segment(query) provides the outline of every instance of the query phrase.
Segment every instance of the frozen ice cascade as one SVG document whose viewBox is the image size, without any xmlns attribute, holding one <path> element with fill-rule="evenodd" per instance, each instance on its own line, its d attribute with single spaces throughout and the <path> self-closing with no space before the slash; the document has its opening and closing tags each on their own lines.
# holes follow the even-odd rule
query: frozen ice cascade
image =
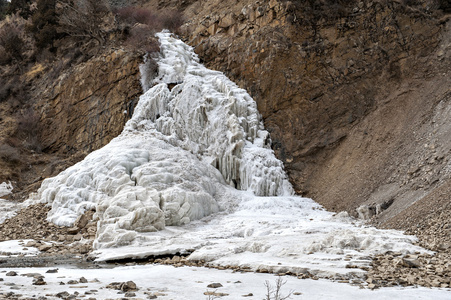
<svg viewBox="0 0 451 300">
<path fill-rule="evenodd" d="M 310 199 L 295 196 L 284 172 L 282 163 L 276 159 L 270 147 L 269 133 L 265 131 L 255 103 L 245 90 L 239 88 L 222 73 L 205 68 L 199 61 L 193 49 L 168 33 L 159 33 L 161 52 L 157 60 L 159 68 L 155 78 L 142 80 L 151 86 L 141 97 L 132 117 L 126 124 L 122 133 L 104 147 L 88 155 L 85 159 L 54 177 L 44 181 L 36 196 L 38 200 L 52 206 L 47 220 L 59 225 L 71 226 L 79 215 L 90 209 L 95 209 L 98 229 L 94 244 L 96 259 L 105 260 L 175 253 L 191 253 L 188 259 L 209 261 L 212 265 L 239 265 L 255 269 L 264 268 L 270 271 L 312 272 L 316 274 L 347 273 L 360 269 L 348 269 L 346 265 L 367 265 L 372 254 L 389 251 L 402 252 L 425 251 L 412 244 L 416 239 L 396 231 L 380 230 L 358 224 L 344 213 L 332 214 Z"/>
</svg>

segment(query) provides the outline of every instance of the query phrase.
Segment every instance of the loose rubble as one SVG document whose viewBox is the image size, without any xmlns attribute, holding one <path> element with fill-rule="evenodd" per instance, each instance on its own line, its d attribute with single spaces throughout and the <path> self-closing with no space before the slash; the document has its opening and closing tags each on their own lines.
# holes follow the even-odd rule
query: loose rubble
<svg viewBox="0 0 451 300">
<path fill-rule="evenodd" d="M 69 228 L 61 226 L 57 226 L 52 223 L 47 222 L 46 218 L 49 208 L 42 204 L 34 204 L 18 212 L 16 216 L 0 224 L 0 241 L 15 240 L 34 240 L 22 245 L 25 247 L 34 247 L 43 252 L 40 256 L 49 256 L 73 254 L 86 255 L 92 250 L 92 243 L 96 233 L 97 223 L 91 219 L 95 211 L 88 211 L 83 215 L 78 218 L 73 227 Z"/>
</svg>

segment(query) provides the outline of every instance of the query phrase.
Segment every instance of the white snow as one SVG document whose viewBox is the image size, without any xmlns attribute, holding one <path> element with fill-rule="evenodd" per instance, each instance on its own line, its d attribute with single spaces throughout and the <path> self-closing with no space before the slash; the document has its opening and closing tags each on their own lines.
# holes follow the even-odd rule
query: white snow
<svg viewBox="0 0 451 300">
<path fill-rule="evenodd" d="M 8 183 L 4 182 L 0 184 L 0 197 L 7 195 L 11 193 L 13 189 L 11 182 Z"/>
<path fill-rule="evenodd" d="M 80 269 L 60 267 L 57 273 L 46 273 L 46 271 L 53 268 L 26 268 L 0 269 L 0 278 L 5 279 L 0 286 L 0 296 L 10 292 L 36 298 L 40 296 L 45 296 L 49 299 L 60 299 L 55 296 L 59 292 L 79 293 L 78 300 L 82 295 L 86 298 L 93 297 L 97 299 L 123 299 L 124 295 L 117 290 L 106 288 L 107 285 L 113 282 L 120 282 L 133 281 L 139 290 L 135 291 L 136 299 L 148 299 L 148 296 L 154 295 L 159 299 L 189 300 L 198 299 L 211 299 L 203 293 L 208 292 L 224 293 L 229 295 L 217 299 L 265 299 L 266 292 L 265 281 L 273 287 L 278 278 L 272 274 L 243 273 L 211 269 L 186 267 L 178 268 L 161 265 L 146 265 L 142 266 L 119 267 L 111 269 Z M 420 287 L 415 288 L 411 287 L 407 288 L 395 287 L 372 290 L 360 288 L 356 286 L 324 280 L 300 280 L 295 277 L 285 276 L 280 278 L 286 282 L 281 289 L 282 296 L 286 296 L 291 290 L 292 296 L 288 299 L 309 299 L 313 300 L 346 299 L 390 300 L 395 299 L 424 299 L 445 300 L 449 299 L 450 293 L 448 289 L 432 289 Z M 37 273 L 42 274 L 47 285 L 32 285 L 33 277 Z M 78 280 L 82 277 L 86 278 L 89 283 L 68 284 L 69 280 Z M 5 276 L 5 272 L 16 271 L 19 275 L 13 277 Z M 206 287 L 212 283 L 220 283 L 223 287 L 215 288 Z M 254 296 L 242 297 L 251 293 Z M 59 285 L 62 281 L 66 285 Z"/>
<path fill-rule="evenodd" d="M 33 256 L 39 254 L 40 252 L 37 248 L 33 247 L 25 247 L 25 246 L 28 242 L 33 240 L 10 240 L 8 241 L 1 241 L 0 244 L 0 257 L 7 257 L 20 255 Z"/>
<path fill-rule="evenodd" d="M 18 206 L 16 202 L 15 202 L 0 198 L 0 224 L 4 222 L 5 220 L 14 216 L 18 208 Z M 7 182 L 4 182 L 0 184 L 0 197 L 6 196 L 7 195 L 11 193 L 13 189 L 12 183 L 11 182 L 5 183 Z"/>
<path fill-rule="evenodd" d="M 389 251 L 408 253 L 425 250 L 414 245 L 416 238 L 391 230 L 380 230 L 357 223 L 344 213 L 335 215 L 324 210 L 311 199 L 294 196 L 281 162 L 276 159 L 270 147 L 269 133 L 265 131 L 255 103 L 250 96 L 219 72 L 209 70 L 202 66 L 191 48 L 167 33 L 160 33 L 161 48 L 158 76 L 152 80 L 146 77 L 145 84 L 153 85 L 140 99 L 132 118 L 128 121 L 122 133 L 105 147 L 90 154 L 82 161 L 54 177 L 44 181 L 36 198 L 52 206 L 47 219 L 57 224 L 69 226 L 87 209 L 95 208 L 98 227 L 94 253 L 99 261 L 161 254 L 190 253 L 189 260 L 206 260 L 213 265 L 233 265 L 246 266 L 253 270 L 264 268 L 273 271 L 310 272 L 320 276 L 363 273 L 360 269 L 345 267 L 349 265 L 367 266 L 374 254 Z"/>
</svg>

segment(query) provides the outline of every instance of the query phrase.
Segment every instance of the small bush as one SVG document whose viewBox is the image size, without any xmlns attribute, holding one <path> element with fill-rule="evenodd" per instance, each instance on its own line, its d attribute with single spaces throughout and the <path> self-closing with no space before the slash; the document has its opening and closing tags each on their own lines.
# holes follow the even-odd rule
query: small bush
<svg viewBox="0 0 451 300">
<path fill-rule="evenodd" d="M 19 28 L 15 24 L 11 23 L 6 23 L 0 29 L 0 45 L 3 49 L 4 53 L 8 56 L 9 59 L 4 58 L 5 62 L 10 62 L 15 59 L 16 60 L 22 60 L 22 53 L 25 43 L 21 36 L 21 32 Z"/>
<path fill-rule="evenodd" d="M 119 22 L 125 23 L 129 25 L 133 25 L 136 23 L 151 25 L 156 17 L 150 10 L 143 8 L 139 8 L 128 6 L 130 7 L 125 7 L 114 9 L 113 12 Z"/>
<path fill-rule="evenodd" d="M 146 25 L 139 25 L 132 28 L 126 41 L 126 45 L 132 49 L 136 51 L 143 51 L 148 53 L 159 52 L 159 44 L 157 40 L 154 36 L 154 32 Z"/>
<path fill-rule="evenodd" d="M 5 0 L 0 0 L 0 21 L 4 19 L 6 17 L 8 10 L 9 6 L 9 2 Z"/>
<path fill-rule="evenodd" d="M 442 10 L 446 13 L 451 13 L 451 1 L 449 0 L 438 0 L 438 8 Z"/>
<path fill-rule="evenodd" d="M 1 143 L 0 146 L 0 159 L 5 162 L 14 165 L 20 163 L 20 156 L 19 151 L 15 148 L 7 144 Z"/>
<path fill-rule="evenodd" d="M 18 13 L 22 18 L 27 19 L 31 16 L 32 13 L 31 8 L 32 1 L 30 0 L 11 0 L 10 4 L 9 5 L 7 13 L 10 14 L 14 14 Z"/>
<path fill-rule="evenodd" d="M 118 8 L 113 11 L 116 17 L 117 21 L 126 25 L 133 26 L 137 23 L 140 24 L 147 25 L 151 31 L 156 32 L 160 31 L 163 29 L 167 29 L 173 32 L 177 32 L 179 28 L 184 22 L 183 15 L 179 11 L 175 10 L 169 10 L 161 11 L 157 13 L 152 13 L 149 9 L 133 7 L 125 7 L 121 8 Z"/>
<path fill-rule="evenodd" d="M 283 295 L 281 290 L 284 285 L 286 284 L 286 280 L 284 280 L 279 276 L 277 280 L 276 281 L 275 286 L 273 286 L 268 282 L 270 281 L 265 281 L 266 292 L 265 299 L 266 300 L 285 300 L 290 298 L 293 292 L 294 291 L 290 291 L 287 295 Z"/>
<path fill-rule="evenodd" d="M 166 10 L 168 11 L 163 11 L 159 18 L 162 25 L 162 29 L 167 29 L 171 31 L 172 32 L 177 33 L 180 27 L 183 25 L 184 21 L 183 15 L 178 11 L 176 10 Z"/>
<path fill-rule="evenodd" d="M 16 136 L 23 141 L 23 146 L 28 149 L 33 151 L 40 152 L 42 149 L 39 136 L 40 132 L 40 117 L 37 113 L 30 109 L 20 115 L 17 119 Z"/>
<path fill-rule="evenodd" d="M 31 20 L 31 24 L 27 29 L 32 33 L 35 40 L 36 47 L 40 50 L 48 47 L 52 48 L 54 41 L 59 38 L 60 34 L 57 33 L 57 28 L 56 0 L 38 0 L 36 9 L 33 14 Z"/>
<path fill-rule="evenodd" d="M 9 83 L 4 79 L 0 78 L 0 103 L 6 101 L 10 93 L 11 87 Z"/>
</svg>

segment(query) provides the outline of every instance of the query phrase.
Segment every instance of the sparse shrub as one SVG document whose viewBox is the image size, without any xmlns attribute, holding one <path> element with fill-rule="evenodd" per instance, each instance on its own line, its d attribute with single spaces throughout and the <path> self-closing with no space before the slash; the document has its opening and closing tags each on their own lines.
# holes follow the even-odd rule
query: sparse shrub
<svg viewBox="0 0 451 300">
<path fill-rule="evenodd" d="M 20 155 L 19 151 L 15 148 L 10 146 L 10 145 L 4 143 L 0 143 L 0 159 L 3 161 L 13 165 L 20 163 Z"/>
<path fill-rule="evenodd" d="M 451 1 L 449 0 L 438 0 L 438 8 L 442 10 L 446 13 L 451 13 Z"/>
<path fill-rule="evenodd" d="M 5 0 L 0 0 L 0 21 L 4 19 L 7 14 L 9 6 L 9 2 Z"/>
<path fill-rule="evenodd" d="M 162 25 L 162 29 L 167 29 L 171 31 L 172 32 L 177 33 L 181 25 L 183 25 L 184 21 L 183 15 L 178 11 L 176 10 L 166 10 L 165 12 L 164 10 L 160 16 L 160 21 Z"/>
<path fill-rule="evenodd" d="M 22 60 L 22 53 L 25 43 L 21 36 L 21 32 L 19 28 L 16 24 L 12 23 L 5 23 L 0 29 L 0 45 L 3 49 L 5 57 L 2 59 L 3 63 L 9 63 L 13 60 Z"/>
<path fill-rule="evenodd" d="M 42 150 L 39 136 L 40 132 L 40 125 L 39 127 L 40 116 L 33 110 L 29 109 L 20 115 L 17 119 L 16 136 L 23 141 L 23 145 L 25 148 L 39 152 Z"/>
<path fill-rule="evenodd" d="M 5 79 L 1 78 L 0 79 L 0 103 L 6 101 L 9 95 L 10 91 L 10 85 Z M 1 56 L 1 51 L 0 54 Z"/>
<path fill-rule="evenodd" d="M 21 68 L 28 62 L 33 55 L 34 49 L 34 45 L 32 36 L 28 34 L 25 29 L 28 25 L 29 21 L 24 19 L 18 15 L 15 14 L 2 21 L 0 25 L 0 65 L 10 64 L 12 66 Z M 14 62 L 14 64 L 10 63 Z"/>
<path fill-rule="evenodd" d="M 143 24 L 150 25 L 155 21 L 153 21 L 156 17 L 149 9 L 133 7 L 129 6 L 115 9 L 113 11 L 118 21 L 131 25 L 138 23 Z"/>
<path fill-rule="evenodd" d="M 49 46 L 52 47 L 54 40 L 58 39 L 60 35 L 57 31 L 57 27 L 58 23 L 56 12 L 56 0 L 37 0 L 37 7 L 31 19 L 32 19 L 31 25 L 29 27 L 29 31 L 33 34 L 37 48 L 41 50 Z"/>
<path fill-rule="evenodd" d="M 11 0 L 10 4 L 9 4 L 7 13 L 10 14 L 14 14 L 18 13 L 22 18 L 27 19 L 31 16 L 32 12 L 31 9 L 31 5 L 32 1 L 30 0 Z"/>
<path fill-rule="evenodd" d="M 159 44 L 157 40 L 154 35 L 154 32 L 147 26 L 143 25 L 139 25 L 132 28 L 126 41 L 126 45 L 132 49 L 136 51 L 140 50 L 149 53 L 151 53 L 159 51 Z"/>
<path fill-rule="evenodd" d="M 180 12 L 173 10 L 159 12 L 158 14 L 154 13 L 148 9 L 133 7 L 123 7 L 114 9 L 113 12 L 119 25 L 129 29 L 125 31 L 127 35 L 126 45 L 136 51 L 143 51 L 147 53 L 151 53 L 159 51 L 159 45 L 154 36 L 156 32 L 166 29 L 176 33 L 178 29 L 183 23 L 183 18 Z"/>
<path fill-rule="evenodd" d="M 111 12 L 108 3 L 104 0 L 81 0 L 77 1 L 65 0 L 58 1 L 60 8 L 57 12 L 58 14 L 58 31 L 75 39 L 86 41 L 96 41 L 99 46 L 103 46 L 105 42 L 108 31 L 107 27 L 109 24 L 108 16 L 111 16 Z"/>
<path fill-rule="evenodd" d="M 265 281 L 265 286 L 267 291 L 265 296 L 265 300 L 285 300 L 290 298 L 293 292 L 294 291 L 290 291 L 287 295 L 283 295 L 281 290 L 284 285 L 286 284 L 286 280 L 284 280 L 279 276 L 276 282 L 274 287 L 268 282 L 270 281 Z"/>
</svg>

